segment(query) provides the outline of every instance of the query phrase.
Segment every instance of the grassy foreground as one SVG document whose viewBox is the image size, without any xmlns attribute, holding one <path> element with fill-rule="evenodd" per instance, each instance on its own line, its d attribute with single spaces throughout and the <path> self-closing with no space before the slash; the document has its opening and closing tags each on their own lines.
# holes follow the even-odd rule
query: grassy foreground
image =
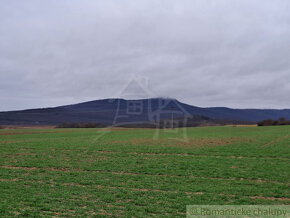
<svg viewBox="0 0 290 218">
<path fill-rule="evenodd" d="M 201 204 L 235 204 L 239 205 L 260 204 L 290 204 L 289 176 L 290 156 L 290 126 L 276 126 L 274 127 L 219 127 L 191 128 L 168 131 L 160 131 L 158 137 L 153 139 L 156 130 L 144 129 L 127 130 L 67 129 L 0 130 L 0 216 L 69 216 L 133 216 L 137 217 L 166 216 L 185 216 L 186 205 Z"/>
</svg>

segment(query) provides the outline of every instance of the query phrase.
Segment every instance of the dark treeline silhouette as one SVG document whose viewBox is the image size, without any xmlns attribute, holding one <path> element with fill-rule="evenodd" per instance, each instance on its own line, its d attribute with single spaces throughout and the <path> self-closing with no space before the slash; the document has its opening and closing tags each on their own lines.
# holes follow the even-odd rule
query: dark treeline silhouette
<svg viewBox="0 0 290 218">
<path fill-rule="evenodd" d="M 57 124 L 56 128 L 102 128 L 106 127 L 105 125 L 98 123 L 63 123 L 58 125 Z"/>
<path fill-rule="evenodd" d="M 253 122 L 247 122 L 230 120 L 214 119 L 204 116 L 196 115 L 192 115 L 194 116 L 176 118 L 172 120 L 170 119 L 164 119 L 154 122 L 145 121 L 143 122 L 136 122 L 120 123 L 116 123 L 113 125 L 104 124 L 100 123 L 74 122 L 65 122 L 61 124 L 56 126 L 56 128 L 99 128 L 112 127 L 135 128 L 159 128 L 163 129 L 168 128 L 175 128 L 190 127 L 213 126 L 233 125 L 238 124 L 256 124 Z"/>
<path fill-rule="evenodd" d="M 290 120 L 286 120 L 286 119 L 282 117 L 283 118 L 281 118 L 278 120 L 276 120 L 268 119 L 257 123 L 258 126 L 268 126 L 283 125 L 290 125 Z"/>
</svg>

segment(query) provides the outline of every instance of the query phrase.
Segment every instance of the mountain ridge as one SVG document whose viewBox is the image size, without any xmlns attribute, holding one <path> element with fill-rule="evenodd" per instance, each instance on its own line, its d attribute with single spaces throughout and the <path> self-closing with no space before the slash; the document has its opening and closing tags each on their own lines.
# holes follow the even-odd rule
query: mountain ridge
<svg viewBox="0 0 290 218">
<path fill-rule="evenodd" d="M 162 120 L 170 119 L 173 112 L 174 118 L 178 118 L 194 116 L 203 116 L 212 119 L 235 121 L 250 122 L 252 123 L 267 119 L 278 119 L 281 117 L 285 117 L 286 119 L 290 119 L 290 109 L 234 109 L 226 107 L 199 107 L 180 102 L 176 99 L 168 98 L 153 98 L 128 100 L 120 98 L 109 98 L 84 102 L 80 103 L 54 107 L 30 109 L 11 111 L 0 112 L 0 125 L 56 125 L 65 122 L 96 122 L 108 125 L 132 123 L 138 123 L 151 122 L 157 119 Z M 132 110 L 139 110 L 137 111 L 129 111 Z"/>
</svg>

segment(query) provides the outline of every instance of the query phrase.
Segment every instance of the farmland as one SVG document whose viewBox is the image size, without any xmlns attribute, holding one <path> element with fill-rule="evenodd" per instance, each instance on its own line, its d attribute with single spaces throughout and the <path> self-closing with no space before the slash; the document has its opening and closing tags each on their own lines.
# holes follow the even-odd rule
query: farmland
<svg viewBox="0 0 290 218">
<path fill-rule="evenodd" d="M 154 129 L 6 129 L 0 130 L 0 217 L 17 215 L 26 216 L 105 216 L 176 216 L 185 217 L 185 205 L 202 204 L 228 204 L 243 205 L 262 204 L 275 205 L 290 204 L 289 174 L 290 158 L 290 126 L 260 127 L 228 127 L 212 127 L 192 128 L 173 130 L 160 130 L 158 138 Z"/>
</svg>

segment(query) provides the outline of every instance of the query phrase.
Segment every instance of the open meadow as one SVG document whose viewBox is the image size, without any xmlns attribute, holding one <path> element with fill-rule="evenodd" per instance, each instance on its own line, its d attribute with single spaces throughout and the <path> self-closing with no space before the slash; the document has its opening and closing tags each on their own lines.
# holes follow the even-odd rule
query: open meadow
<svg viewBox="0 0 290 218">
<path fill-rule="evenodd" d="M 251 205 L 256 204 L 279 205 L 290 205 L 290 192 L 289 188 L 290 172 L 290 126 L 258 127 L 226 127 L 209 127 L 168 130 L 161 130 L 156 138 L 156 129 L 8 129 L 0 130 L 0 216 L 65 216 L 133 216 L 137 217 L 166 216 L 177 216 L 184 217 L 186 212 L 186 205 L 203 204 Z"/>
</svg>

